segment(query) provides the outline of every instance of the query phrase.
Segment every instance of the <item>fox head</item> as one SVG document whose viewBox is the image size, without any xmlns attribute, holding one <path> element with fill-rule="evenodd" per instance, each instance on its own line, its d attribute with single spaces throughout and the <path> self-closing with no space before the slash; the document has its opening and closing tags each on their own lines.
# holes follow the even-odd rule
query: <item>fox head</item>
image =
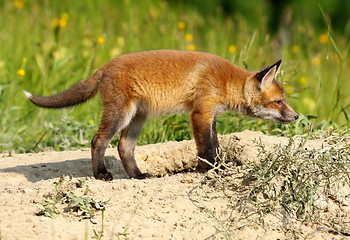
<svg viewBox="0 0 350 240">
<path fill-rule="evenodd" d="M 253 83 L 252 86 L 254 90 L 250 95 L 250 101 L 248 115 L 252 117 L 266 120 L 270 120 L 274 122 L 286 124 L 298 119 L 298 115 L 296 111 L 291 108 L 287 102 L 286 98 L 282 84 L 278 82 L 275 78 L 279 70 L 282 60 L 276 61 L 276 63 L 265 69 L 256 73 L 251 79 Z"/>
</svg>

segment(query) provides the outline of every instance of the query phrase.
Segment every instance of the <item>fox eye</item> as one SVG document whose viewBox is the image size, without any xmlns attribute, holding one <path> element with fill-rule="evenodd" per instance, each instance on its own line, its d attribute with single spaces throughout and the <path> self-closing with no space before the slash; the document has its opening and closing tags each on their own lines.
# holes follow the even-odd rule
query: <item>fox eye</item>
<svg viewBox="0 0 350 240">
<path fill-rule="evenodd" d="M 280 100 L 278 100 L 276 101 L 273 102 L 279 105 L 283 105 L 283 102 Z"/>
</svg>

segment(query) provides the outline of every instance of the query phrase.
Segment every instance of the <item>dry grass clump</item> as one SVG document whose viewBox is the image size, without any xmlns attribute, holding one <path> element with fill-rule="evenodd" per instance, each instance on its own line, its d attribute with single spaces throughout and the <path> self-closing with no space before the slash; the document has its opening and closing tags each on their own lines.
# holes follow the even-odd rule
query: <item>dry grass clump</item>
<svg viewBox="0 0 350 240">
<path fill-rule="evenodd" d="M 332 233 L 350 237 L 350 146 L 350 136 L 334 135 L 328 137 L 327 144 L 318 149 L 307 146 L 307 137 L 297 140 L 290 139 L 287 145 L 276 144 L 272 151 L 268 151 L 260 141 L 256 142 L 259 152 L 258 157 L 260 161 L 252 160 L 243 165 L 237 164 L 237 153 L 231 149 L 224 149 L 221 154 L 220 160 L 207 175 L 200 185 L 193 189 L 190 195 L 192 200 L 200 209 L 209 213 L 217 221 L 217 234 L 222 235 L 227 239 L 231 239 L 234 235 L 234 230 L 248 226 L 258 228 L 266 228 L 273 223 L 278 225 L 278 230 L 284 232 L 288 238 L 307 238 L 314 235 L 316 231 Z M 214 201 L 226 201 L 226 209 L 216 209 L 212 206 Z M 304 228 L 311 228 L 308 232 Z"/>
</svg>

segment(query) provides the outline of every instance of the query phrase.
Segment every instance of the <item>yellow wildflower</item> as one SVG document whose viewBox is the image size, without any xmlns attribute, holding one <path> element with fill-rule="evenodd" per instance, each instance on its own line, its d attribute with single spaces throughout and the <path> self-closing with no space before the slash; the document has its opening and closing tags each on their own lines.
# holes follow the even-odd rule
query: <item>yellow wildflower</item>
<svg viewBox="0 0 350 240">
<path fill-rule="evenodd" d="M 300 51 L 300 47 L 298 45 L 294 45 L 293 44 L 292 51 L 294 54 L 298 54 Z"/>
<path fill-rule="evenodd" d="M 25 70 L 23 69 L 18 69 L 20 70 L 16 70 L 18 71 L 16 72 L 18 76 L 22 77 L 25 76 Z"/>
<path fill-rule="evenodd" d="M 329 38 L 327 34 L 325 33 L 324 33 L 319 36 L 319 40 L 321 44 L 327 44 L 329 42 Z"/>
<path fill-rule="evenodd" d="M 229 53 L 233 54 L 234 53 L 237 51 L 237 47 L 234 45 L 229 45 L 228 49 Z"/>
<path fill-rule="evenodd" d="M 291 86 L 287 85 L 285 88 L 285 90 L 286 94 L 290 95 L 294 93 L 294 88 Z"/>
<path fill-rule="evenodd" d="M 193 35 L 189 33 L 185 35 L 185 40 L 189 42 L 191 42 L 193 39 Z"/>
<path fill-rule="evenodd" d="M 311 61 L 313 65 L 320 65 L 320 58 L 318 57 L 313 57 Z"/>
<path fill-rule="evenodd" d="M 63 19 L 67 21 L 69 18 L 69 14 L 65 12 L 61 14 L 61 19 Z"/>
<path fill-rule="evenodd" d="M 299 81 L 301 81 L 299 82 L 303 85 L 307 84 L 308 80 L 308 78 L 304 76 L 302 76 Z"/>
<path fill-rule="evenodd" d="M 97 38 L 97 43 L 99 43 L 101 45 L 105 43 L 105 38 L 102 36 L 101 36 Z"/>
<path fill-rule="evenodd" d="M 184 21 L 180 21 L 178 24 L 178 29 L 183 30 L 186 28 L 186 23 Z"/>
<path fill-rule="evenodd" d="M 69 17 L 68 13 L 62 13 L 60 18 L 53 19 L 51 22 L 52 27 L 56 28 L 58 27 L 63 28 L 67 26 L 68 21 Z"/>
<path fill-rule="evenodd" d="M 67 23 L 67 20 L 62 18 L 58 19 L 58 26 L 62 28 L 66 27 Z"/>
<path fill-rule="evenodd" d="M 24 1 L 22 0 L 15 0 L 14 3 L 14 5 L 15 7 L 20 9 L 24 7 Z"/>
<path fill-rule="evenodd" d="M 188 45 L 187 49 L 191 51 L 195 51 L 196 49 L 196 45 L 192 44 Z"/>
<path fill-rule="evenodd" d="M 93 125 L 94 123 L 95 125 L 95 122 L 92 118 L 90 121 L 89 119 L 89 124 Z"/>
<path fill-rule="evenodd" d="M 260 125 L 264 122 L 261 120 L 260 120 L 256 123 L 259 125 Z"/>
<path fill-rule="evenodd" d="M 59 18 L 60 19 L 53 19 L 51 22 L 52 27 L 56 28 L 60 27 L 62 28 L 66 27 L 67 23 L 67 20 Z"/>
</svg>

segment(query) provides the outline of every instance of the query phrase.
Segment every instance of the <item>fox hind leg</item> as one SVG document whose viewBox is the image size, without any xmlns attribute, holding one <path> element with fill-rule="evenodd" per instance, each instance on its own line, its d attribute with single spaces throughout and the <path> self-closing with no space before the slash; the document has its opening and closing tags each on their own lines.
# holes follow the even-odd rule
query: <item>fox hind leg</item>
<svg viewBox="0 0 350 240">
<path fill-rule="evenodd" d="M 118 146 L 118 150 L 123 166 L 129 177 L 139 179 L 143 179 L 152 176 L 146 173 L 142 173 L 138 167 L 136 161 L 134 157 L 134 150 L 136 145 L 137 139 L 146 120 L 147 120 L 147 116 L 143 114 L 136 114 L 127 127 L 122 130 L 121 137 Z"/>
<path fill-rule="evenodd" d="M 100 126 L 97 132 L 93 138 L 91 142 L 92 165 L 93 173 L 95 178 L 101 180 L 109 181 L 113 179 L 112 175 L 107 170 L 105 162 L 105 151 L 114 135 L 128 124 L 134 115 L 136 111 L 136 109 L 132 103 L 128 104 L 118 105 L 111 105 L 104 106 L 104 109 Z M 117 110 L 117 106 L 124 106 L 121 108 Z"/>
</svg>

